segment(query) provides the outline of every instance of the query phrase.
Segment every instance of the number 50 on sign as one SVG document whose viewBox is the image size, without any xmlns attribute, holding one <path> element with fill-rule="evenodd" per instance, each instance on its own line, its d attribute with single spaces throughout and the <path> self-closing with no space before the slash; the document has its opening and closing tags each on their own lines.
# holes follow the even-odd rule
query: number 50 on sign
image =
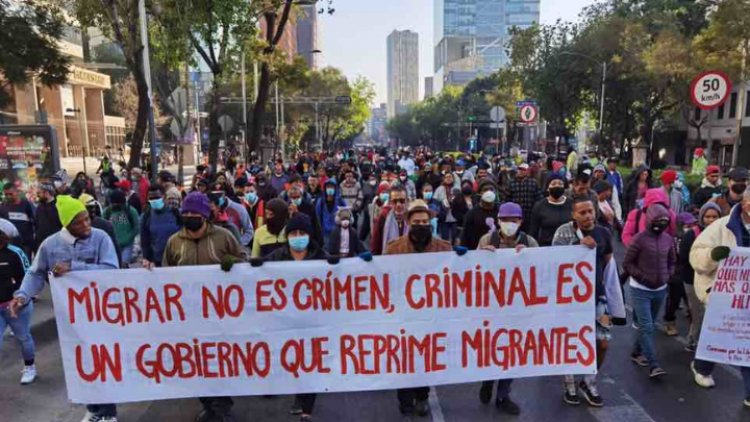
<svg viewBox="0 0 750 422">
<path fill-rule="evenodd" d="M 691 84 L 691 95 L 693 103 L 699 108 L 705 110 L 710 110 L 723 104 L 727 100 L 732 89 L 732 84 L 728 77 L 724 72 L 718 71 L 708 71 L 701 74 L 694 78 Z"/>
</svg>

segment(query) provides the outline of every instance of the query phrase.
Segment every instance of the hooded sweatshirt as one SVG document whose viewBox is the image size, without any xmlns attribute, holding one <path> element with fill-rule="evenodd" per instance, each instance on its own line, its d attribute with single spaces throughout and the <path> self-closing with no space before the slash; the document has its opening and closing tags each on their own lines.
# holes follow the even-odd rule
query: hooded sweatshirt
<svg viewBox="0 0 750 422">
<path fill-rule="evenodd" d="M 636 283 L 631 282 L 631 287 L 658 290 L 664 289 L 675 269 L 676 255 L 673 236 L 666 232 L 657 233 L 649 228 L 636 235 L 627 249 L 623 263 L 623 267 Z M 649 208 L 646 214 L 646 219 L 649 226 L 653 221 L 671 217 L 668 209 L 659 203 Z"/>
<path fill-rule="evenodd" d="M 721 211 L 719 206 L 712 202 L 707 202 L 700 210 L 698 221 L 699 221 L 699 228 L 692 230 L 688 230 L 684 235 L 680 244 L 678 252 L 678 260 L 676 274 L 681 280 L 684 284 L 694 285 L 695 271 L 690 263 L 690 251 L 696 239 L 700 234 L 706 228 L 703 224 L 703 219 L 706 213 L 712 209 L 717 212 L 720 217 Z"/>
<path fill-rule="evenodd" d="M 676 214 L 669 207 L 669 200 L 665 191 L 660 188 L 654 188 L 647 191 L 644 197 L 643 208 L 631 210 L 628 215 L 622 234 L 622 241 L 625 246 L 629 246 L 636 234 L 646 230 L 647 226 L 646 212 L 651 205 L 656 204 L 662 205 L 669 210 L 670 224 L 666 232 L 673 236 L 676 234 Z"/>
</svg>

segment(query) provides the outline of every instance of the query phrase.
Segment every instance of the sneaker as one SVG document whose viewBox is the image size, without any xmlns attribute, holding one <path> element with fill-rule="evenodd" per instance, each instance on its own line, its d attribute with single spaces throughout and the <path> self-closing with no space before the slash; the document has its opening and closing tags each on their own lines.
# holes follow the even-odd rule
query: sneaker
<svg viewBox="0 0 750 422">
<path fill-rule="evenodd" d="M 578 396 L 576 387 L 574 383 L 565 383 L 564 390 L 564 394 L 563 399 L 565 403 L 575 406 L 580 405 L 580 399 Z"/>
<path fill-rule="evenodd" d="M 117 422 L 117 417 L 99 416 L 89 411 L 87 411 L 84 417 L 81 422 Z"/>
<path fill-rule="evenodd" d="M 584 399 L 588 402 L 590 406 L 595 407 L 603 407 L 603 401 L 598 392 L 598 390 L 595 381 L 588 384 L 584 381 L 579 382 L 579 389 L 582 391 Z"/>
<path fill-rule="evenodd" d="M 491 401 L 492 392 L 494 384 L 494 381 L 486 381 L 482 383 L 479 393 L 479 399 L 482 404 L 487 404 Z"/>
<path fill-rule="evenodd" d="M 510 415 L 519 415 L 521 412 L 520 407 L 508 397 L 502 399 L 496 399 L 495 405 L 498 409 Z"/>
<path fill-rule="evenodd" d="M 667 372 L 663 369 L 659 367 L 655 367 L 650 369 L 649 377 L 653 379 L 656 378 L 660 377 L 667 374 Z"/>
<path fill-rule="evenodd" d="M 423 417 L 428 415 L 430 411 L 430 406 L 428 400 L 424 399 L 426 400 L 416 400 L 415 411 L 417 415 Z"/>
<path fill-rule="evenodd" d="M 632 361 L 639 366 L 645 367 L 648 366 L 648 361 L 644 355 L 640 354 L 631 354 L 631 361 Z"/>
<path fill-rule="evenodd" d="M 668 322 L 666 323 L 665 324 L 665 334 L 668 336 L 677 336 L 679 333 L 677 329 L 676 324 L 673 322 Z"/>
<path fill-rule="evenodd" d="M 35 380 L 37 376 L 37 372 L 34 364 L 29 366 L 25 366 L 22 371 L 22 376 L 20 382 L 22 385 L 26 385 L 31 384 Z"/>
<path fill-rule="evenodd" d="M 715 382 L 711 374 L 705 375 L 701 374 L 695 369 L 694 362 L 691 362 L 690 368 L 693 373 L 695 383 L 700 386 L 704 388 L 710 388 L 715 387 Z"/>
</svg>

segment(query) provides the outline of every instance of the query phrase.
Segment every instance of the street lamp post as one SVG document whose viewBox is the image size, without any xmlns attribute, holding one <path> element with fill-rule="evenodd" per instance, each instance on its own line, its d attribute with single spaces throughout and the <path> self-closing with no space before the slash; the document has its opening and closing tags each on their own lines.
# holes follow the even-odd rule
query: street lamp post
<svg viewBox="0 0 750 422">
<path fill-rule="evenodd" d="M 597 64 L 601 66 L 602 70 L 601 88 L 600 101 L 599 120 L 598 129 L 599 135 L 602 137 L 604 112 L 606 85 L 607 66 L 607 62 L 605 61 L 600 62 L 595 58 L 586 54 L 575 52 L 564 51 L 559 54 L 566 55 L 577 56 L 588 60 Z"/>
</svg>

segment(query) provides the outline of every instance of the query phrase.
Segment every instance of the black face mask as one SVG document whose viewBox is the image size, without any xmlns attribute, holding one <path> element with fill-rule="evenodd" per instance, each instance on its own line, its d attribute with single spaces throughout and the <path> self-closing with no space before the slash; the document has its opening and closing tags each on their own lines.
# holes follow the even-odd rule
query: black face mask
<svg viewBox="0 0 750 422">
<path fill-rule="evenodd" d="M 744 193 L 747 188 L 747 184 L 743 183 L 735 183 L 731 188 L 732 192 L 738 195 L 740 195 Z"/>
<path fill-rule="evenodd" d="M 191 232 L 195 232 L 199 230 L 203 227 L 204 221 L 203 217 L 197 216 L 184 216 L 183 219 L 183 223 L 186 230 Z"/>
<path fill-rule="evenodd" d="M 560 198 L 564 195 L 565 189 L 564 187 L 554 187 L 548 189 L 549 193 L 552 198 L 556 200 Z"/>
<path fill-rule="evenodd" d="M 429 225 L 413 225 L 409 227 L 409 238 L 412 242 L 414 246 L 417 251 L 424 251 L 426 247 L 432 239 L 432 226 L 428 224 Z"/>
<path fill-rule="evenodd" d="M 652 223 L 650 227 L 651 231 L 652 231 L 657 234 L 662 233 L 668 227 L 669 223 L 668 221 L 657 221 Z"/>
</svg>

